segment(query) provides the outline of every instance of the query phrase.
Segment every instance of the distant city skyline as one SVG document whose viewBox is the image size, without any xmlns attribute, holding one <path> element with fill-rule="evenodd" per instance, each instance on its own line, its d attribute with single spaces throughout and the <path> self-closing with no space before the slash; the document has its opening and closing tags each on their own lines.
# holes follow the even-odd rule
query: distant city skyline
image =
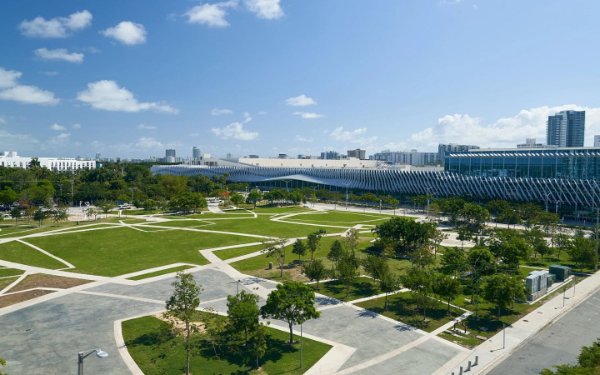
<svg viewBox="0 0 600 375">
<path fill-rule="evenodd" d="M 369 5 L 357 0 L 308 0 L 296 3 L 289 0 L 182 1 L 65 1 L 27 0 L 0 4 L 0 46 L 4 52 L 0 58 L 0 149 L 28 155 L 93 158 L 97 152 L 103 157 L 144 158 L 164 156 L 164 149 L 176 149 L 179 157 L 192 157 L 192 146 L 212 155 L 316 155 L 333 149 L 340 152 L 360 148 L 371 154 L 385 150 L 436 152 L 439 143 L 475 144 L 484 147 L 513 147 L 528 138 L 546 139 L 547 116 L 566 110 L 586 111 L 585 146 L 593 146 L 594 135 L 600 134 L 600 104 L 596 95 L 600 82 L 596 66 L 599 57 L 600 27 L 595 16 L 600 10 L 600 3 L 590 0 L 547 0 L 544 4 L 506 0 L 414 0 L 410 1 L 383 0 Z M 553 58 L 559 45 L 577 52 L 576 58 Z M 578 21 L 556 23 L 556 18 Z M 508 29 L 504 20 L 512 19 Z"/>
</svg>

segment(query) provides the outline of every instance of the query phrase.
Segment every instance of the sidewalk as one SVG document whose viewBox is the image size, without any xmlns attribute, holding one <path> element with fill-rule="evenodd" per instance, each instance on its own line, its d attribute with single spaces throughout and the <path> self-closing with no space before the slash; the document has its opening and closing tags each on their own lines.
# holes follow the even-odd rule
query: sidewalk
<svg viewBox="0 0 600 375">
<path fill-rule="evenodd" d="M 436 371 L 435 375 L 452 374 L 460 374 L 461 365 L 464 371 L 468 366 L 469 361 L 474 362 L 477 355 L 479 364 L 471 369 L 468 374 L 486 374 L 522 345 L 526 340 L 553 323 L 600 288 L 600 272 L 597 273 L 578 283 L 575 288 L 575 295 L 573 296 L 574 290 L 572 286 L 566 291 L 567 299 L 563 302 L 563 294 L 561 293 L 551 299 L 544 304 L 505 329 L 505 346 L 503 350 L 503 331 L 500 332 L 471 351 L 457 357 Z"/>
</svg>

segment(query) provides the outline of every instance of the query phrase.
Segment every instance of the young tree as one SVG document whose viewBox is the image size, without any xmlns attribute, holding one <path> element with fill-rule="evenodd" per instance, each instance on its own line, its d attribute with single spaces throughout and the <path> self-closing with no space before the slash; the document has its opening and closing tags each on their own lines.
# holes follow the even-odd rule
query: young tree
<svg viewBox="0 0 600 375">
<path fill-rule="evenodd" d="M 500 317 L 501 309 L 505 308 L 512 304 L 517 299 L 525 299 L 525 287 L 523 282 L 517 277 L 501 273 L 490 276 L 486 278 L 483 293 L 484 298 L 488 301 L 495 304 L 497 308 L 497 316 Z"/>
<path fill-rule="evenodd" d="M 423 268 L 411 267 L 401 279 L 402 283 L 406 288 L 410 289 L 413 299 L 418 307 L 423 309 L 423 320 L 426 320 L 426 310 L 430 300 L 429 296 L 430 296 L 432 289 L 432 276 L 430 271 Z"/>
<path fill-rule="evenodd" d="M 244 203 L 245 199 L 244 198 L 241 194 L 235 192 L 231 194 L 229 198 L 231 202 L 232 203 L 237 206 L 238 206 Z"/>
<path fill-rule="evenodd" d="M 264 356 L 266 354 L 267 348 L 266 334 L 264 326 L 260 325 L 259 324 L 250 342 L 250 351 L 254 354 L 256 361 L 256 368 L 260 368 L 260 361 Z"/>
<path fill-rule="evenodd" d="M 231 295 L 227 297 L 227 302 L 229 322 L 229 331 L 234 333 L 237 332 L 243 332 L 243 343 L 245 347 L 249 339 L 258 330 L 259 318 L 258 296 L 242 291 L 236 295 Z"/>
<path fill-rule="evenodd" d="M 42 209 L 38 209 L 34 212 L 33 217 L 33 219 L 37 221 L 38 221 L 38 226 L 40 226 L 41 228 L 42 223 L 46 216 L 46 214 Z"/>
<path fill-rule="evenodd" d="M 349 293 L 349 290 L 351 285 L 358 275 L 359 262 L 354 253 L 344 252 L 343 256 L 338 263 L 337 270 L 337 275 L 339 280 L 345 285 L 346 289 L 346 297 Z"/>
<path fill-rule="evenodd" d="M 254 188 L 256 189 L 252 189 L 248 195 L 247 199 L 248 201 L 249 202 L 253 204 L 253 209 L 256 209 L 257 201 L 258 203 L 261 199 L 262 201 L 263 196 L 262 192 L 258 189 Z"/>
<path fill-rule="evenodd" d="M 319 290 L 319 282 L 326 277 L 327 271 L 321 259 L 316 259 L 304 265 L 304 272 L 307 277 L 312 281 L 317 281 L 317 290 Z"/>
<path fill-rule="evenodd" d="M 344 250 L 340 241 L 339 240 L 335 240 L 332 244 L 329 253 L 327 254 L 327 258 L 335 264 L 337 265 L 337 264 L 342 257 L 344 253 Z"/>
<path fill-rule="evenodd" d="M 460 294 L 461 288 L 460 281 L 456 278 L 452 277 L 448 275 L 440 274 L 435 274 L 432 287 L 433 292 L 441 298 L 447 301 L 447 308 L 450 313 L 450 302 L 456 298 Z"/>
<path fill-rule="evenodd" d="M 569 250 L 569 255 L 572 261 L 574 261 L 579 268 L 583 267 L 585 265 L 592 267 L 596 264 L 597 260 L 597 255 L 595 249 L 595 245 L 594 241 L 588 238 L 575 237 Z"/>
<path fill-rule="evenodd" d="M 443 257 L 441 257 L 441 271 L 446 274 L 450 275 L 459 276 L 467 270 L 468 266 L 467 257 L 463 249 L 456 248 L 452 247 L 446 249 Z"/>
<path fill-rule="evenodd" d="M 388 267 L 386 271 L 381 275 L 380 284 L 380 290 L 385 293 L 384 306 L 384 311 L 387 310 L 388 304 L 388 297 L 389 293 L 393 292 L 399 289 L 400 285 L 400 279 L 395 276 L 391 272 Z"/>
<path fill-rule="evenodd" d="M 306 247 L 301 239 L 297 239 L 292 248 L 292 253 L 297 254 L 298 256 L 298 260 L 300 260 L 300 257 L 304 257 L 306 254 Z"/>
<path fill-rule="evenodd" d="M 11 217 L 15 219 L 15 225 L 17 225 L 18 221 L 22 216 L 22 214 L 20 208 L 16 207 L 12 209 L 11 209 L 10 213 Z"/>
<path fill-rule="evenodd" d="M 346 249 L 351 252 L 355 251 L 358 245 L 359 236 L 359 232 L 356 229 L 352 228 L 346 232 L 346 235 L 344 239 L 345 241 Z"/>
<path fill-rule="evenodd" d="M 385 258 L 377 255 L 367 255 L 367 257 L 362 260 L 362 265 L 365 272 L 369 275 L 375 279 L 380 280 L 385 273 L 389 272 L 389 266 Z"/>
<path fill-rule="evenodd" d="M 261 309 L 261 315 L 265 318 L 269 317 L 275 319 L 283 320 L 287 322 L 289 327 L 289 344 L 293 345 L 293 325 L 297 324 L 301 324 L 310 319 L 318 318 L 320 314 L 316 309 L 314 305 L 315 295 L 314 290 L 309 286 L 300 282 L 286 281 L 282 284 L 277 285 L 277 289 L 269 294 L 266 303 Z"/>
<path fill-rule="evenodd" d="M 417 223 L 413 218 L 399 217 L 394 217 L 372 230 L 382 241 L 393 245 L 397 256 L 405 256 L 417 249 L 428 244 L 434 233 L 435 225 L 431 223 Z"/>
<path fill-rule="evenodd" d="M 280 269 L 280 277 L 283 278 L 283 269 L 285 265 L 286 250 L 286 245 L 287 239 L 280 239 L 270 243 L 266 248 L 261 251 L 264 253 L 266 253 L 267 257 L 274 257 L 276 260 Z"/>
<path fill-rule="evenodd" d="M 311 261 L 314 260 L 314 253 L 318 250 L 321 239 L 326 232 L 322 229 L 312 233 L 307 236 L 307 247 L 311 254 Z"/>
<path fill-rule="evenodd" d="M 166 306 L 167 314 L 176 318 L 184 322 L 185 326 L 186 372 L 185 370 L 186 375 L 189 375 L 190 361 L 190 338 L 191 328 L 190 323 L 193 318 L 194 314 L 200 303 L 200 294 L 202 290 L 201 286 L 197 284 L 192 274 L 180 272 L 176 275 L 176 280 L 171 284 L 174 288 L 173 294 L 166 302 Z"/>
</svg>

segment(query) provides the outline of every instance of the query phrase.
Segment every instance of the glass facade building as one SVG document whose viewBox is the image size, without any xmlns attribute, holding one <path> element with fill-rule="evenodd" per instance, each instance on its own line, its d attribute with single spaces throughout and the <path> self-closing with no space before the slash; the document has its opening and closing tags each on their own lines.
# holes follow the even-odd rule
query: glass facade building
<svg viewBox="0 0 600 375">
<path fill-rule="evenodd" d="M 543 178 L 572 179 L 589 179 L 600 180 L 600 148 L 594 147 L 580 148 L 552 148 L 512 149 L 496 150 L 492 149 L 472 150 L 468 152 L 452 153 L 447 156 L 445 162 L 445 170 L 459 175 L 489 177 Z"/>
</svg>

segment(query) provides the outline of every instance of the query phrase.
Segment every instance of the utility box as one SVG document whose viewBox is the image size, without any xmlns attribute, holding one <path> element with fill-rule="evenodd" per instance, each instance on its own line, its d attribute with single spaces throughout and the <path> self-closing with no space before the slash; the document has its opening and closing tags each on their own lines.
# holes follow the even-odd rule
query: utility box
<svg viewBox="0 0 600 375">
<path fill-rule="evenodd" d="M 571 268 L 567 266 L 557 265 L 551 265 L 549 268 L 549 272 L 552 274 L 556 276 L 556 280 L 561 281 L 563 281 L 567 279 L 571 274 Z"/>
<path fill-rule="evenodd" d="M 534 271 L 529 274 L 525 279 L 526 287 L 528 291 L 528 295 L 527 297 L 529 301 L 533 301 L 547 293 L 549 275 L 549 271 L 544 270 L 542 271 Z"/>
</svg>

